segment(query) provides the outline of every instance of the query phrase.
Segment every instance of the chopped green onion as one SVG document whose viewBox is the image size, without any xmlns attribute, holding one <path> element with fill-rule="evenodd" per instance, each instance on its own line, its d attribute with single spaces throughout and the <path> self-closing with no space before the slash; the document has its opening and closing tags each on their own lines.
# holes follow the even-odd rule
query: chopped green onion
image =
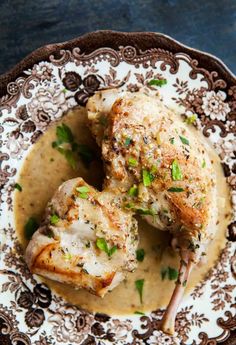
<svg viewBox="0 0 236 345">
<path fill-rule="evenodd" d="M 86 193 L 79 193 L 79 197 L 82 199 L 88 199 L 88 194 Z"/>
<path fill-rule="evenodd" d="M 175 159 L 172 163 L 171 170 L 172 168 L 172 178 L 174 181 L 178 181 L 183 179 L 183 176 L 179 165 L 177 160 Z"/>
<path fill-rule="evenodd" d="M 56 131 L 57 140 L 52 143 L 52 147 L 54 148 L 62 154 L 63 154 L 70 165 L 73 169 L 76 169 L 77 164 L 76 163 L 76 158 L 75 153 L 77 152 L 86 167 L 89 167 L 89 165 L 94 159 L 94 151 L 84 144 L 77 144 L 74 140 L 73 134 L 69 127 L 63 123 L 62 124 L 62 125 L 57 126 Z M 69 146 L 71 148 L 68 148 L 68 144 Z"/>
<path fill-rule="evenodd" d="M 74 140 L 72 132 L 68 126 L 66 124 L 62 123 L 62 125 L 57 126 L 56 131 L 57 138 L 60 143 L 72 143 Z"/>
<path fill-rule="evenodd" d="M 104 238 L 98 238 L 96 242 L 96 246 L 102 251 L 103 251 L 110 257 L 116 252 L 117 248 L 117 246 L 113 246 L 113 247 L 109 249 L 106 241 Z"/>
<path fill-rule="evenodd" d="M 16 183 L 15 182 L 14 188 L 21 192 L 22 190 L 22 188 L 20 184 Z"/>
<path fill-rule="evenodd" d="M 154 165 L 151 167 L 150 174 L 153 176 L 150 178 L 154 179 L 154 175 L 156 174 L 158 169 L 157 170 L 157 166 Z"/>
<path fill-rule="evenodd" d="M 88 193 L 89 192 L 89 188 L 86 186 L 79 186 L 81 187 L 77 187 L 76 190 L 77 191 L 80 193 Z"/>
<path fill-rule="evenodd" d="M 173 137 L 169 139 L 170 143 L 173 144 L 174 144 L 174 137 Z"/>
<path fill-rule="evenodd" d="M 145 315 L 145 313 L 140 311 L 135 311 L 134 314 L 139 315 Z"/>
<path fill-rule="evenodd" d="M 36 230 L 38 229 L 39 225 L 37 221 L 34 217 L 30 217 L 24 227 L 24 231 L 26 239 L 30 240 Z"/>
<path fill-rule="evenodd" d="M 143 261 L 145 256 L 145 252 L 144 249 L 137 249 L 136 252 L 136 259 L 140 262 L 142 262 Z"/>
<path fill-rule="evenodd" d="M 149 209 L 139 208 L 135 208 L 136 213 L 137 213 L 141 215 L 150 215 L 154 216 L 157 214 L 153 211 L 155 210 Z"/>
<path fill-rule="evenodd" d="M 55 141 L 53 142 L 52 143 L 52 148 L 58 149 L 59 144 L 57 143 L 59 142 Z"/>
<path fill-rule="evenodd" d="M 136 167 L 138 164 L 137 160 L 135 158 L 131 157 L 128 159 L 129 166 L 134 167 Z"/>
<path fill-rule="evenodd" d="M 56 222 L 57 224 L 60 219 L 56 214 L 54 214 L 53 215 L 52 214 L 50 218 L 50 222 L 53 226 L 54 224 L 55 226 Z"/>
<path fill-rule="evenodd" d="M 169 267 L 168 268 L 168 276 L 169 280 L 176 280 L 178 277 L 178 271 L 176 269 Z"/>
<path fill-rule="evenodd" d="M 160 87 L 167 84 L 167 80 L 165 79 L 153 79 L 149 81 L 148 84 L 148 85 L 153 86 L 160 86 Z"/>
<path fill-rule="evenodd" d="M 70 261 L 72 258 L 73 257 L 72 254 L 68 253 L 65 253 L 63 256 L 63 257 L 65 261 Z"/>
<path fill-rule="evenodd" d="M 113 246 L 113 247 L 109 249 L 108 256 L 111 257 L 117 250 L 117 246 Z"/>
<path fill-rule="evenodd" d="M 173 192 L 182 192 L 185 190 L 183 188 L 179 187 L 172 187 L 170 188 L 166 191 Z"/>
<path fill-rule="evenodd" d="M 135 185 L 133 185 L 128 191 L 128 195 L 134 197 L 136 197 L 138 194 L 138 187 Z"/>
<path fill-rule="evenodd" d="M 162 280 L 164 280 L 168 271 L 167 268 L 162 268 L 161 271 L 161 276 Z"/>
<path fill-rule="evenodd" d="M 183 122 L 186 122 L 188 124 L 192 124 L 196 121 L 197 117 L 196 115 L 191 115 L 190 117 L 186 117 L 185 121 Z"/>
<path fill-rule="evenodd" d="M 79 197 L 83 199 L 88 199 L 88 194 L 86 194 L 90 191 L 88 187 L 86 186 L 79 186 L 81 187 L 77 187 L 76 190 L 78 193 L 79 191 Z"/>
<path fill-rule="evenodd" d="M 202 168 L 205 168 L 206 167 L 206 163 L 205 158 L 202 163 Z"/>
<path fill-rule="evenodd" d="M 129 146 L 131 142 L 131 138 L 126 138 L 125 141 L 124 145 L 127 146 Z"/>
<path fill-rule="evenodd" d="M 182 136 L 179 136 L 180 139 L 183 144 L 188 145 L 189 145 L 189 140 L 186 138 Z"/>
<path fill-rule="evenodd" d="M 96 242 L 97 247 L 101 250 L 107 253 L 108 252 L 108 248 L 106 240 L 103 238 L 98 238 Z"/>
<path fill-rule="evenodd" d="M 140 279 L 135 281 L 135 286 L 139 294 L 141 305 L 143 302 L 143 293 L 144 279 Z"/>
<path fill-rule="evenodd" d="M 145 169 L 143 169 L 142 172 L 142 178 L 144 186 L 147 187 L 151 186 L 151 184 L 154 179 L 153 175 L 148 171 Z"/>
<path fill-rule="evenodd" d="M 73 169 L 75 170 L 76 168 L 76 161 L 74 157 L 74 153 L 70 150 L 64 150 L 64 155 L 66 159 L 72 168 Z"/>
<path fill-rule="evenodd" d="M 131 209 L 137 213 L 137 214 L 142 215 L 150 215 L 155 216 L 156 214 L 154 210 L 152 209 L 147 209 L 139 207 L 135 207 L 135 204 L 133 203 L 128 203 L 123 206 L 126 208 Z"/>
<path fill-rule="evenodd" d="M 74 155 L 73 150 L 63 147 L 63 144 L 70 144 L 71 149 L 74 144 L 74 138 L 72 133 L 69 127 L 63 123 L 62 124 L 62 125 L 57 126 L 56 131 L 57 141 L 52 142 L 52 147 L 56 149 L 62 154 L 63 154 L 70 165 L 73 169 L 76 169 L 76 161 Z"/>
<path fill-rule="evenodd" d="M 176 280 L 178 277 L 178 272 L 177 270 L 173 268 L 168 266 L 169 267 L 163 268 L 161 270 L 161 277 L 163 281 L 166 277 L 170 280 Z"/>
</svg>

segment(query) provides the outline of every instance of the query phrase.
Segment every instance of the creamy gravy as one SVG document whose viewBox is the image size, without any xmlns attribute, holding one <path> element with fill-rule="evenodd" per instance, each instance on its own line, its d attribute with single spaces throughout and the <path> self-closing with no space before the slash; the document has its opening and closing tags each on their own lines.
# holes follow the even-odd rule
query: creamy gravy
<svg viewBox="0 0 236 345">
<path fill-rule="evenodd" d="M 144 248 L 146 253 L 144 261 L 139 263 L 138 268 L 134 273 L 129 273 L 126 280 L 102 299 L 82 290 L 76 290 L 71 287 L 47 279 L 43 279 L 47 285 L 72 304 L 81 306 L 87 310 L 112 314 L 128 314 L 137 311 L 150 311 L 167 305 L 174 287 L 174 282 L 167 280 L 162 281 L 160 273 L 161 269 L 168 266 L 178 268 L 179 258 L 168 245 L 169 241 L 168 233 L 156 230 L 143 221 L 139 220 L 140 248 Z M 50 145 L 56 138 L 55 134 L 58 123 L 51 126 L 32 148 L 25 161 L 17 181 L 22 187 L 22 192 L 15 191 L 14 207 L 16 227 L 19 239 L 23 247 L 27 246 L 27 241 L 24 236 L 24 226 L 30 216 L 35 216 L 39 221 L 43 214 L 47 203 L 51 198 L 58 187 L 62 182 L 80 175 L 89 183 L 99 188 L 102 183 L 102 165 L 100 160 L 94 161 L 87 170 L 80 161 L 76 171 L 71 169 L 64 157 Z M 229 191 L 218 156 L 210 148 L 210 153 L 217 176 L 219 214 L 216 235 L 213 242 L 209 244 L 205 262 L 194 268 L 187 286 L 186 293 L 190 293 L 194 286 L 201 281 L 209 270 L 216 262 L 222 249 L 225 245 L 225 231 L 231 217 L 231 208 Z M 90 133 L 85 124 L 86 114 L 84 109 L 76 108 L 65 116 L 61 122 L 65 123 L 71 128 L 77 142 L 96 147 Z M 136 279 L 144 279 L 143 300 L 143 305 L 140 304 L 138 293 L 135 289 L 135 283 Z M 200 133 L 198 138 L 205 140 Z"/>
</svg>

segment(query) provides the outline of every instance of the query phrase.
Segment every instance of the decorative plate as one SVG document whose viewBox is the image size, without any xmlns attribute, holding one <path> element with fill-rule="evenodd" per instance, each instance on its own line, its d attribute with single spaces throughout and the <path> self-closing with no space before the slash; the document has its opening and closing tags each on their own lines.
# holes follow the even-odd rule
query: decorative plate
<svg viewBox="0 0 236 345">
<path fill-rule="evenodd" d="M 0 177 L 1 187 L 0 196 L 1 204 L 0 261 L 1 265 L 0 286 L 1 291 L 0 306 L 0 344 L 34 345 L 79 344 L 87 345 L 112 343 L 129 345 L 144 344 L 190 344 L 195 345 L 226 344 L 231 345 L 236 344 L 236 318 L 235 314 L 236 278 L 236 183 L 236 79 L 222 62 L 210 55 L 186 47 L 165 35 L 153 33 L 123 33 L 107 31 L 102 31 L 89 34 L 68 42 L 46 46 L 37 50 L 23 60 L 8 73 L 0 77 L 0 107 L 1 159 Z M 181 305 L 176 322 L 177 337 L 170 337 L 158 331 L 157 326 L 164 310 L 156 310 L 146 316 L 112 317 L 102 314 L 92 314 L 68 304 L 49 290 L 36 276 L 32 276 L 26 267 L 14 227 L 13 206 L 13 194 L 18 172 L 21 167 L 29 149 L 43 133 L 51 122 L 62 117 L 67 110 L 78 104 L 84 106 L 91 95 L 100 88 L 121 86 L 126 89 L 134 92 L 153 78 L 166 78 L 169 84 L 159 90 L 165 103 L 171 106 L 178 104 L 186 115 L 197 114 L 197 125 L 206 137 L 212 142 L 221 158 L 227 180 L 231 188 L 234 218 L 227 231 L 228 241 L 217 264 Z"/>
</svg>

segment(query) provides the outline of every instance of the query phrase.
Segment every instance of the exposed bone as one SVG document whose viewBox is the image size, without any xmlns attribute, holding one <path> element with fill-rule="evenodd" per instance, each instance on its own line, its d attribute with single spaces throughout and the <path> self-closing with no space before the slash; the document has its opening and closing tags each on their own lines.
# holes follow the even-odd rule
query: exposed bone
<svg viewBox="0 0 236 345">
<path fill-rule="evenodd" d="M 163 332 L 173 335 L 175 331 L 175 321 L 178 309 L 179 306 L 183 298 L 184 293 L 188 278 L 192 269 L 194 265 L 193 261 L 190 259 L 190 255 L 188 255 L 188 252 L 182 252 L 181 257 L 178 280 L 176 281 L 176 285 L 169 303 L 161 321 L 160 328 Z"/>
</svg>

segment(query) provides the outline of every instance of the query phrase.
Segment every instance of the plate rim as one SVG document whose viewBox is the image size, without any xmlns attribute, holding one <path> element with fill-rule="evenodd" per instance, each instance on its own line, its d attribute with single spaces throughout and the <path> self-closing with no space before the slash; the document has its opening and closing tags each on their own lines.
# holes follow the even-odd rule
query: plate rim
<svg viewBox="0 0 236 345">
<path fill-rule="evenodd" d="M 187 51 L 183 49 L 184 45 L 181 44 L 177 41 L 172 39 L 165 35 L 156 33 L 148 33 L 156 36 L 153 37 L 155 38 L 154 42 L 157 42 L 152 44 L 151 45 L 150 35 L 149 38 L 149 49 L 147 46 L 146 50 L 150 49 L 148 53 L 152 52 L 150 47 L 163 49 L 163 51 L 166 50 L 166 52 L 170 51 L 173 56 L 178 58 L 178 54 L 182 55 L 186 57 L 187 55 L 194 60 L 195 59 L 202 57 L 204 53 L 199 52 L 199 55 L 196 55 L 197 50 L 191 48 L 187 48 L 190 49 Z M 217 76 L 217 78 L 224 78 L 227 82 L 222 88 L 227 90 L 231 86 L 231 82 L 228 83 L 228 79 L 229 80 L 233 79 L 231 78 L 232 76 L 227 71 L 222 69 L 223 63 L 221 64 L 216 64 L 212 62 L 213 60 L 208 55 L 206 52 L 207 58 L 205 56 L 205 59 L 206 63 L 202 62 L 197 65 L 197 61 L 195 60 L 196 64 L 196 65 L 199 69 L 203 69 L 206 68 L 210 71 L 209 75 L 212 77 Z M 83 35 L 83 36 L 73 40 L 64 42 L 65 43 L 53 44 L 39 48 L 38 50 L 43 49 L 44 49 L 44 53 L 46 47 L 50 47 L 54 50 L 55 45 L 57 45 L 56 50 L 55 50 L 58 55 L 55 60 L 57 61 L 59 55 L 59 60 L 63 55 L 60 49 L 63 49 L 63 44 L 68 44 L 69 42 L 73 42 L 72 46 L 67 49 L 72 50 L 73 50 L 74 47 L 79 46 L 80 48 L 80 44 L 78 43 L 79 39 L 86 36 L 86 38 L 84 44 L 86 46 L 89 34 L 85 35 Z M 128 42 L 130 37 L 128 33 L 112 32 L 114 34 L 118 34 L 124 37 L 123 42 Z M 100 49 L 101 47 L 101 51 L 107 47 L 109 48 L 109 45 L 98 45 L 95 49 L 93 45 L 91 48 L 91 52 L 96 51 L 100 51 L 99 47 Z M 138 49 L 140 48 L 139 41 L 137 40 L 135 45 L 135 41 L 131 41 L 130 43 L 131 47 L 134 46 Z M 46 61 L 51 58 L 50 57 L 50 52 L 46 49 Z M 31 68 L 34 63 L 37 63 L 43 60 L 42 59 L 39 59 L 39 61 L 35 62 L 32 60 L 29 61 L 30 65 Z M 79 54 L 83 55 L 86 54 L 82 48 Z M 107 30 L 105 30 L 106 36 L 108 32 L 109 34 L 110 36 L 111 31 Z M 146 33 L 134 33 L 137 34 L 141 34 L 142 38 L 141 40 L 143 40 L 143 34 L 148 34 Z M 114 45 L 112 49 L 117 51 L 119 46 L 114 47 Z M 96 32 L 93 32 L 92 34 L 94 37 L 96 33 L 100 33 L 100 31 Z M 161 48 L 158 44 L 158 39 L 160 39 L 161 43 L 160 42 Z M 20 73 L 24 72 L 24 70 L 19 70 L 19 74 Z M 29 54 L 29 58 L 33 55 L 34 51 L 33 53 Z M 218 72 L 214 75 L 213 71 L 217 71 Z M 233 85 L 235 85 L 235 80 L 233 80 Z M 128 47 L 124 43 L 125 48 L 124 49 Z M 128 36 L 124 36 L 124 34 L 128 34 Z M 219 337 L 215 338 L 213 339 L 219 339 Z M 53 54 L 55 54 L 53 50 L 52 55 Z M 114 35 L 113 37 L 112 39 L 114 39 Z M 169 45 L 168 47 L 168 43 L 169 41 Z M 141 49 L 141 53 L 142 55 L 142 51 Z M 25 60 L 24 58 L 22 61 Z M 23 76 L 25 77 L 24 73 Z M 142 49 L 145 50 L 145 48 Z M 181 52 L 184 51 L 184 53 Z M 173 49 L 171 48 L 174 47 Z M 129 65 L 129 60 L 128 63 Z M 1 84 L 0 87 L 1 89 Z"/>
<path fill-rule="evenodd" d="M 25 70 L 29 68 L 34 64 L 47 59 L 52 55 L 58 53 L 62 49 L 72 49 L 77 46 L 83 46 L 83 53 L 86 53 L 94 51 L 99 48 L 104 47 L 109 47 L 117 50 L 122 41 L 127 42 L 130 40 L 130 45 L 136 45 L 141 43 L 143 36 L 149 40 L 144 40 L 144 50 L 148 49 L 155 48 L 157 44 L 165 45 L 172 50 L 178 50 L 189 55 L 192 58 L 197 59 L 201 63 L 202 59 L 206 64 L 209 59 L 212 71 L 216 70 L 231 84 L 236 84 L 236 76 L 221 59 L 214 55 L 186 45 L 170 36 L 160 32 L 144 31 L 131 32 L 111 30 L 96 30 L 78 36 L 72 39 L 57 43 L 47 44 L 38 48 L 27 55 L 6 72 L 0 75 L 0 97 L 4 96 L 7 92 L 7 87 L 8 83 L 16 80 L 23 72 Z M 103 39 L 110 41 L 109 45 L 101 43 L 105 40 Z M 97 46 L 95 47 L 95 41 L 97 41 Z M 116 37 L 116 40 L 111 39 Z"/>
</svg>

